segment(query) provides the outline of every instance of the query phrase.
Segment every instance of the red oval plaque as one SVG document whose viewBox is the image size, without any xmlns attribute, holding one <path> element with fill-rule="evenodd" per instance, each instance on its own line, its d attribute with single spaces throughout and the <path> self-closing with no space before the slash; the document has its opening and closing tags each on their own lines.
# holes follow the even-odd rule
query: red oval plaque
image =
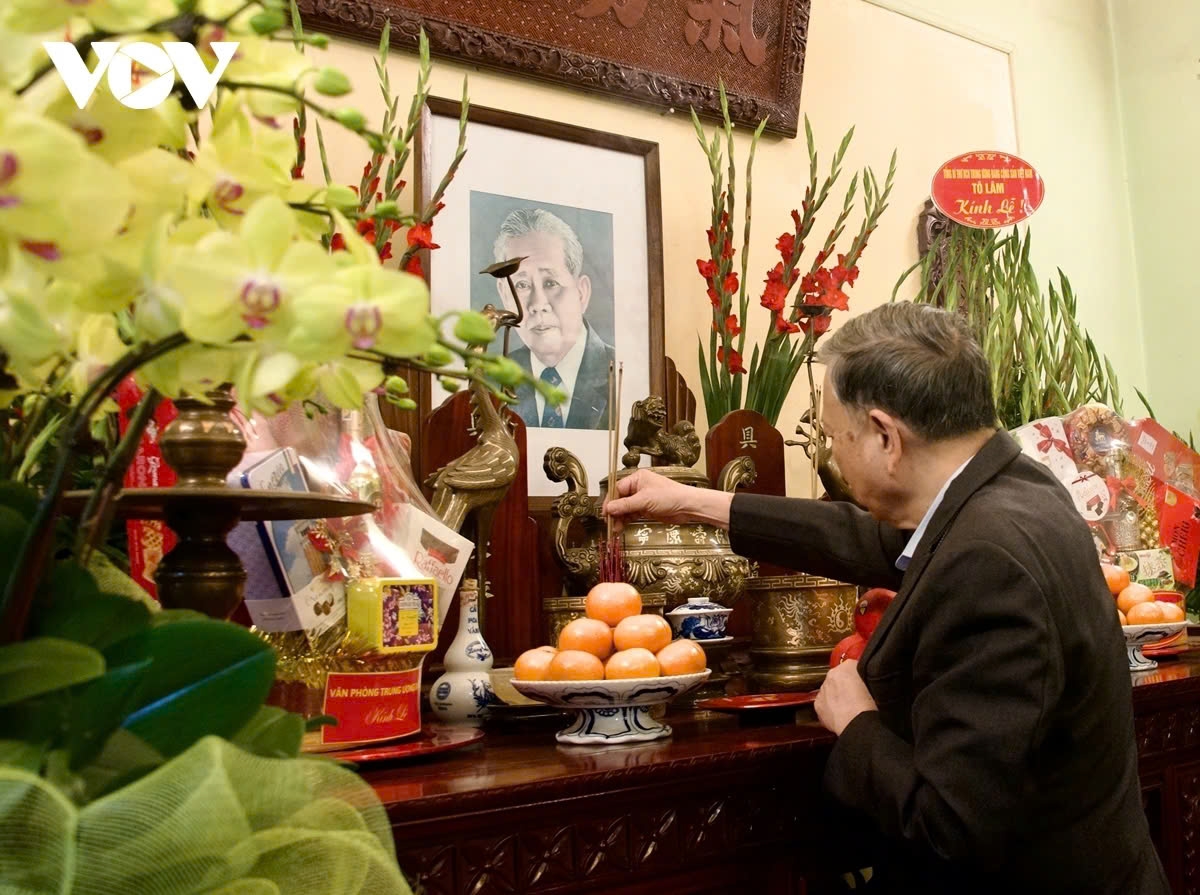
<svg viewBox="0 0 1200 895">
<path fill-rule="evenodd" d="M 950 219 L 965 226 L 982 229 L 1007 227 L 1026 219 L 1038 209 L 1044 198 L 1044 183 L 1033 167 L 1027 162 L 1011 154 L 995 151 L 978 151 L 965 154 L 947 161 L 932 178 L 931 195 L 935 206 Z"/>
</svg>

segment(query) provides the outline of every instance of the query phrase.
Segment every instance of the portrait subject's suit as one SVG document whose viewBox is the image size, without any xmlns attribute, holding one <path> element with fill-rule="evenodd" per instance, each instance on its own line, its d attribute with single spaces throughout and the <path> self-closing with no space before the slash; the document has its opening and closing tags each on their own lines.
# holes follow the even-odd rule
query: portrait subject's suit
<svg viewBox="0 0 1200 895">
<path fill-rule="evenodd" d="M 731 506 L 730 543 L 736 553 L 852 583 L 898 590 L 858 662 L 858 670 L 879 710 L 856 715 L 835 743 L 826 768 L 825 787 L 861 819 L 864 832 L 873 826 L 886 837 L 877 869 L 880 891 L 934 893 L 1089 893 L 1093 895 L 1168 895 L 1168 884 L 1151 840 L 1140 794 L 1127 657 L 1113 601 L 1103 579 L 1091 537 L 1065 488 L 1042 466 L 1024 455 L 1008 433 L 997 433 L 951 482 L 905 572 L 895 568 L 909 535 L 883 524 L 849 504 L 738 494 Z"/>
<path fill-rule="evenodd" d="M 615 349 L 603 341 L 591 327 L 587 326 L 584 352 L 575 383 L 564 427 L 578 429 L 607 429 L 609 425 L 608 388 L 609 363 L 615 359 Z M 518 403 L 512 408 L 529 427 L 541 427 L 535 392 L 531 385 L 525 384 L 517 390 Z M 529 347 L 522 347 L 513 351 L 510 357 L 528 372 L 533 373 Z"/>
</svg>

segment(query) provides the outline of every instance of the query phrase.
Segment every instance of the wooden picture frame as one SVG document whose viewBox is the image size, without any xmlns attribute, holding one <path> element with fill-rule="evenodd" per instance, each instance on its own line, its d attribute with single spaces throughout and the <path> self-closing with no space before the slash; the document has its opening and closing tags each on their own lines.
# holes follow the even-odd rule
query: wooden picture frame
<svg viewBox="0 0 1200 895">
<path fill-rule="evenodd" d="M 596 329 L 626 367 L 618 426 L 623 429 L 633 402 L 665 390 L 664 295 L 659 147 L 656 143 L 496 109 L 471 106 L 468 112 L 467 156 L 444 198 L 446 205 L 435 221 L 434 239 L 441 247 L 423 259 L 430 281 L 433 313 L 481 305 L 484 300 L 501 306 L 499 287 L 507 284 L 478 272 L 493 261 L 493 242 L 476 237 L 477 224 L 490 239 L 496 239 L 496 224 L 516 205 L 560 210 L 573 228 L 590 219 L 609 218 L 608 281 L 604 286 L 604 264 L 588 259 L 592 244 L 583 237 L 584 269 L 596 282 L 585 310 L 587 331 Z M 592 486 L 607 472 L 607 460 L 597 465 L 595 448 L 607 455 L 607 417 L 579 424 L 569 405 L 564 429 L 545 429 L 538 419 L 527 420 L 530 503 L 535 508 L 548 504 L 564 487 L 546 480 L 541 461 L 547 447 L 562 445 L 575 452 L 593 477 Z M 462 105 L 456 101 L 430 97 L 422 116 L 415 162 L 415 194 L 419 203 L 427 204 L 452 152 Z M 631 182 L 581 183 L 579 201 L 572 200 L 573 182 L 557 176 L 543 186 L 536 179 L 559 164 L 577 164 L 582 160 L 595 162 L 594 172 L 612 171 L 630 178 Z M 417 410 L 399 416 L 399 425 L 420 445 L 423 421 L 446 397 L 429 375 L 419 375 L 416 390 Z M 507 157 L 516 162 L 504 182 L 492 187 L 497 164 Z M 518 328 L 510 339 L 515 359 L 522 342 Z M 608 294 L 608 325 L 602 317 L 604 294 Z M 620 200 L 597 194 L 621 194 Z M 492 350 L 503 348 L 499 337 Z"/>
<path fill-rule="evenodd" d="M 691 107 L 703 116 L 720 119 L 719 83 L 726 85 L 733 122 L 751 127 L 767 117 L 767 131 L 796 137 L 811 0 L 453 0 L 299 0 L 298 7 L 306 28 L 326 31 L 357 40 L 377 42 L 385 22 L 390 23 L 393 45 L 413 49 L 423 28 L 433 54 L 534 79 L 558 83 L 685 115 Z"/>
</svg>

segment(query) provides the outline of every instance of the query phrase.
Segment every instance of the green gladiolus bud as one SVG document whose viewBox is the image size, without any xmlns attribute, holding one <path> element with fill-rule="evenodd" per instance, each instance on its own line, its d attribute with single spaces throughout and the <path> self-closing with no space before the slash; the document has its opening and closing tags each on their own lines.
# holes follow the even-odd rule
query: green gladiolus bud
<svg viewBox="0 0 1200 895">
<path fill-rule="evenodd" d="M 443 389 L 451 393 L 459 391 L 460 385 L 458 380 L 447 377 L 441 377 L 440 382 Z"/>
<path fill-rule="evenodd" d="M 385 392 L 390 397 L 394 396 L 398 397 L 408 394 L 409 389 L 407 381 L 402 376 L 392 375 L 385 380 Z"/>
<path fill-rule="evenodd" d="M 356 109 L 350 108 L 341 108 L 334 110 L 331 114 L 332 118 L 340 124 L 349 129 L 356 132 L 362 132 L 366 125 L 366 120 L 364 115 Z"/>
<path fill-rule="evenodd" d="M 327 35 L 319 34 L 309 34 L 305 35 L 306 42 L 312 46 L 319 49 L 327 49 L 329 44 L 329 39 Z"/>
<path fill-rule="evenodd" d="M 254 32 L 261 35 L 271 34 L 285 26 L 286 18 L 281 10 L 273 9 L 268 9 L 251 17 L 249 23 Z"/>
<path fill-rule="evenodd" d="M 408 398 L 391 398 L 389 395 L 388 399 L 391 404 L 402 410 L 415 410 L 417 406 L 416 402 Z"/>
<path fill-rule="evenodd" d="M 454 359 L 454 354 L 443 346 L 438 345 L 429 349 L 424 357 L 424 361 L 431 367 L 445 367 L 451 364 Z"/>
<path fill-rule="evenodd" d="M 455 337 L 461 341 L 470 345 L 488 345 L 494 337 L 494 330 L 490 321 L 481 313 L 474 311 L 466 311 L 459 315 L 454 330 Z"/>
<path fill-rule="evenodd" d="M 524 374 L 523 368 L 511 358 L 501 357 L 485 363 L 485 372 L 495 381 L 506 386 L 516 386 L 522 381 Z"/>
<path fill-rule="evenodd" d="M 385 201 L 376 204 L 374 208 L 374 216 L 389 219 L 394 219 L 400 217 L 400 210 L 398 204 L 394 201 Z"/>
<path fill-rule="evenodd" d="M 365 140 L 372 151 L 381 154 L 386 152 L 387 147 L 386 143 L 380 135 L 375 133 L 369 133 L 365 135 Z"/>
<path fill-rule="evenodd" d="M 328 206 L 339 209 L 356 209 L 359 204 L 359 196 L 349 187 L 334 184 L 326 188 L 325 201 Z"/>
<path fill-rule="evenodd" d="M 352 86 L 348 77 L 338 69 L 326 66 L 320 69 L 313 82 L 314 89 L 319 93 L 326 96 L 342 96 L 351 92 Z"/>
</svg>

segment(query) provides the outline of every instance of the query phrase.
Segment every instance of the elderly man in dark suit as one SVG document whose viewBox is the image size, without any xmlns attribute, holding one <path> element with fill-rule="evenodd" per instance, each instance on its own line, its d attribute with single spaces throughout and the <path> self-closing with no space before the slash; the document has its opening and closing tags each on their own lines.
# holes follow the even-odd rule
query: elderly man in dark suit
<svg viewBox="0 0 1200 895">
<path fill-rule="evenodd" d="M 543 397 L 527 384 L 518 390 L 515 411 L 529 427 L 603 429 L 609 427 L 608 370 L 615 353 L 587 323 L 584 316 L 591 298 L 591 280 L 583 271 L 583 249 L 577 234 L 562 219 L 545 209 L 528 208 L 512 211 L 502 223 L 494 248 L 496 261 L 524 256 L 525 260 L 512 280 L 527 316 L 518 331 L 526 346 L 512 352 L 510 357 L 535 376 L 562 390 L 568 397 L 559 407 L 547 406 Z M 506 282 L 496 280 L 500 297 L 510 311 L 516 311 Z"/>
<path fill-rule="evenodd" d="M 933 308 L 901 302 L 849 320 L 827 343 L 824 422 L 839 469 L 868 514 L 849 504 L 729 494 L 677 485 L 645 470 L 621 481 L 609 514 L 727 525 L 736 552 L 857 584 L 898 590 L 859 661 L 831 669 L 815 703 L 819 721 L 838 736 L 826 768 L 825 787 L 882 842 L 874 866 L 872 891 L 938 893 L 1066 893 L 1166 895 L 1168 887 L 1140 801 L 1129 676 L 1122 636 L 1091 538 L 1064 487 L 996 427 L 988 363 L 961 319 Z"/>
</svg>

